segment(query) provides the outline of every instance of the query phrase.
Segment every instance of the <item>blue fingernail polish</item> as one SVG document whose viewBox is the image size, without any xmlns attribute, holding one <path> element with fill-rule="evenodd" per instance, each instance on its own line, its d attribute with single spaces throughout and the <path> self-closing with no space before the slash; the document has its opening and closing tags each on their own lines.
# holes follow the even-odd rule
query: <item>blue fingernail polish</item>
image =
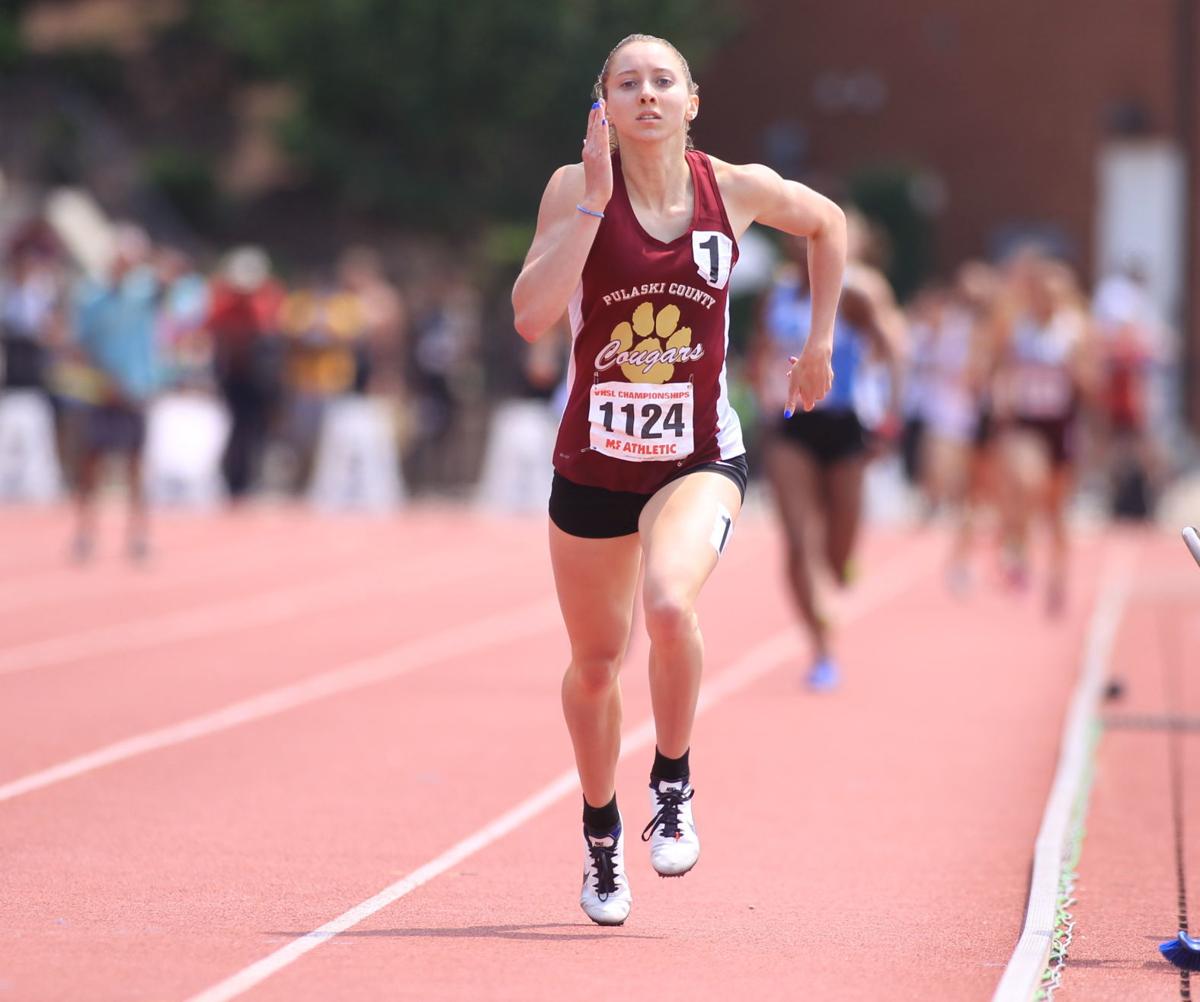
<svg viewBox="0 0 1200 1002">
<path fill-rule="evenodd" d="M 591 107 L 592 110 L 596 110 L 600 107 L 599 102 L 600 101 L 594 101 Z"/>
<path fill-rule="evenodd" d="M 784 411 L 784 418 L 791 418 L 793 415 L 793 410 L 790 408 L 786 408 Z"/>
</svg>

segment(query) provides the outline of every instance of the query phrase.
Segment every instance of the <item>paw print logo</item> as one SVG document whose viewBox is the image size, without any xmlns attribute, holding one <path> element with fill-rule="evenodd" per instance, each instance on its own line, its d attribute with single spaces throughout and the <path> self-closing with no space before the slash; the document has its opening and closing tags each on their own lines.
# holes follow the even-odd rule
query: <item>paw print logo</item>
<svg viewBox="0 0 1200 1002">
<path fill-rule="evenodd" d="M 692 339 L 691 327 L 679 328 L 680 310 L 673 304 L 666 305 L 656 315 L 652 302 L 647 301 L 637 307 L 630 322 L 621 322 L 612 331 L 612 340 L 620 343 L 621 351 L 629 353 L 629 361 L 620 366 L 627 379 L 633 382 L 661 384 L 671 380 L 675 370 L 675 362 L 687 360 Z"/>
</svg>

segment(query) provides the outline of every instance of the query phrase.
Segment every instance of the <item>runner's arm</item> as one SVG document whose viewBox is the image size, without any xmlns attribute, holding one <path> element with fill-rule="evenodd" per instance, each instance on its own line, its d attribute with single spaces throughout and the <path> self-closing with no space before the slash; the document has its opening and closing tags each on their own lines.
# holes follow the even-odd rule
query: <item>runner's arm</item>
<svg viewBox="0 0 1200 1002">
<path fill-rule="evenodd" d="M 613 189 L 612 166 L 605 106 L 603 101 L 597 101 L 590 110 L 581 163 L 559 168 L 551 178 L 542 199 L 535 236 L 512 294 L 515 327 L 525 340 L 532 342 L 544 335 L 564 313 L 577 286 Z"/>
<path fill-rule="evenodd" d="M 785 414 L 790 415 L 798 406 L 810 411 L 826 394 L 832 384 L 831 356 L 835 318 L 846 264 L 847 236 L 845 215 L 835 203 L 802 184 L 784 179 L 772 169 L 756 164 L 736 166 L 721 163 L 722 194 L 728 193 L 727 203 L 735 233 L 743 232 L 753 221 L 808 240 L 808 262 L 811 297 L 811 327 L 804 349 L 789 374 L 789 390 Z"/>
<path fill-rule="evenodd" d="M 550 179 L 542 199 L 535 235 L 521 272 L 516 281 L 512 294 L 515 327 L 525 340 L 533 342 L 549 331 L 563 314 L 578 283 L 599 227 L 600 219 L 576 209 L 584 194 L 583 171 L 577 164 L 560 168 Z"/>
<path fill-rule="evenodd" d="M 808 240 L 809 275 L 812 298 L 812 338 L 832 342 L 835 316 L 845 271 L 847 240 L 845 215 L 835 203 L 807 186 L 782 178 L 775 170 L 759 164 L 725 165 L 732 200 L 746 224 L 755 222 Z"/>
</svg>

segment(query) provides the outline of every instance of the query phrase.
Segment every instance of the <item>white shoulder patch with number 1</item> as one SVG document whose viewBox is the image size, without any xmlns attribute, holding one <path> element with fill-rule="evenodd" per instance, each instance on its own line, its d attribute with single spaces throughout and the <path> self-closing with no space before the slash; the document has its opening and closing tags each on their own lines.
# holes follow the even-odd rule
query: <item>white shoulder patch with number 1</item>
<svg viewBox="0 0 1200 1002">
<path fill-rule="evenodd" d="M 693 254 L 699 275 L 704 279 L 707 284 L 715 288 L 724 288 L 729 279 L 732 261 L 732 239 L 727 235 L 718 231 L 693 231 L 692 236 Z"/>
</svg>

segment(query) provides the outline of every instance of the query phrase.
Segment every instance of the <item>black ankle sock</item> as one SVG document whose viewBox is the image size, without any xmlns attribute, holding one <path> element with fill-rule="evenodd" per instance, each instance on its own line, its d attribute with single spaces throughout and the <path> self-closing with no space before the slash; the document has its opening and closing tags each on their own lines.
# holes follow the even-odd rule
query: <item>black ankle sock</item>
<svg viewBox="0 0 1200 1002">
<path fill-rule="evenodd" d="M 605 805 L 601 807 L 593 807 L 584 798 L 583 817 L 584 828 L 591 834 L 598 836 L 610 834 L 617 828 L 620 822 L 615 793 L 613 798 Z"/>
<path fill-rule="evenodd" d="M 680 758 L 674 759 L 665 757 L 656 746 L 655 758 L 651 771 L 651 782 L 664 781 L 670 782 L 687 781 L 690 776 L 688 760 L 690 749 L 686 750 Z"/>
</svg>

